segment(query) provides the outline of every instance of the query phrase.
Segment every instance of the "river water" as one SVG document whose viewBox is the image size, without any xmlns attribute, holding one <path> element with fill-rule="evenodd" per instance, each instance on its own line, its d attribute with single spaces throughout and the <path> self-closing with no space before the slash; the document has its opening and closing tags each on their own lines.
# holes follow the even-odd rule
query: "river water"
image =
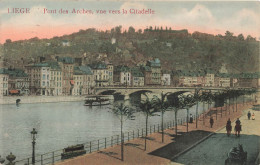
<svg viewBox="0 0 260 165">
<path fill-rule="evenodd" d="M 61 149 L 71 145 L 87 142 L 115 135 L 120 134 L 120 123 L 118 117 L 111 112 L 111 106 L 113 105 L 98 107 L 93 107 L 91 108 L 83 105 L 83 102 L 59 102 L 59 103 L 25 104 L 21 104 L 17 107 L 16 105 L 0 105 L 0 156 L 5 157 L 11 152 L 17 157 L 16 161 L 24 158 L 31 157 L 32 147 L 31 132 L 34 127 L 38 132 L 36 142 L 36 155 L 39 155 L 48 152 Z M 141 113 L 135 113 L 135 120 L 127 120 L 124 124 L 124 132 L 140 129 L 145 127 L 145 116 Z M 173 121 L 174 117 L 174 111 L 167 111 L 164 116 L 164 122 Z M 149 118 L 149 125 L 159 124 L 161 121 L 161 116 L 154 116 Z M 186 110 L 180 110 L 178 113 L 178 118 L 186 118 Z M 202 104 L 199 104 L 199 113 L 203 112 Z M 195 106 L 190 109 L 190 113 L 195 114 Z"/>
</svg>

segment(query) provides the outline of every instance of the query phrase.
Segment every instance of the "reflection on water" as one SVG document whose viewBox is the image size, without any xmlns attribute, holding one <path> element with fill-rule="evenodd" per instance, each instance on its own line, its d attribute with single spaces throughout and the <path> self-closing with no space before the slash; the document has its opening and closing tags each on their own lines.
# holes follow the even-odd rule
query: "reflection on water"
<svg viewBox="0 0 260 165">
<path fill-rule="evenodd" d="M 110 109 L 112 105 L 99 107 L 91 107 L 83 106 L 83 102 L 64 102 L 60 103 L 24 104 L 19 104 L 19 106 L 13 105 L 0 105 L 0 155 L 5 156 L 12 151 L 17 157 L 16 161 L 27 157 L 31 157 L 32 142 L 30 133 L 34 127 L 38 132 L 36 142 L 36 155 L 41 154 L 55 150 L 65 148 L 66 146 L 90 141 L 112 136 L 120 133 L 120 123 L 118 118 L 112 113 Z M 130 131 L 145 127 L 145 116 L 141 113 L 136 113 L 135 116 L 136 116 L 135 120 L 127 120 L 124 124 L 124 131 Z M 154 116 L 149 119 L 149 124 L 153 125 L 155 124 L 159 124 L 161 120 L 161 116 Z M 172 121 L 174 118 L 174 112 L 168 110 L 165 115 L 165 121 Z M 186 110 L 182 110 L 178 112 L 178 118 L 184 118 L 186 115 Z M 190 109 L 190 113 L 195 114 L 195 106 Z M 202 113 L 202 103 L 199 106 L 199 113 Z"/>
</svg>

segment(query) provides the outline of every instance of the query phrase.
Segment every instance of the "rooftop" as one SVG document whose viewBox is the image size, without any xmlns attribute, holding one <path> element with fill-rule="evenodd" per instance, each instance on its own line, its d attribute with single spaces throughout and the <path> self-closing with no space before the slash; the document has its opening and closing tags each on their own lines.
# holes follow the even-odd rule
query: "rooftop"
<svg viewBox="0 0 260 165">
<path fill-rule="evenodd" d="M 98 63 L 91 64 L 88 66 L 92 69 L 107 69 L 107 65 L 106 64 L 102 62 L 98 62 Z"/>
<path fill-rule="evenodd" d="M 131 72 L 132 76 L 137 77 L 144 77 L 144 75 L 141 71 L 139 67 L 135 67 L 131 69 Z"/>
</svg>

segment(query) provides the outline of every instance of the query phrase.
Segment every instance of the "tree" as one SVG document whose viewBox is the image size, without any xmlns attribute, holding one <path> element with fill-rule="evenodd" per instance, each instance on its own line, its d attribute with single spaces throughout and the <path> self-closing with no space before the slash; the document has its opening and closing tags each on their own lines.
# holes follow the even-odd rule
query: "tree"
<svg viewBox="0 0 260 165">
<path fill-rule="evenodd" d="M 134 34 L 135 32 L 135 30 L 131 25 L 128 30 L 129 35 L 130 34 Z"/>
<path fill-rule="evenodd" d="M 207 91 L 207 95 L 206 99 L 207 97 L 208 109 L 212 108 L 211 107 L 212 102 L 213 103 L 214 96 L 210 90 L 208 93 Z M 211 113 L 210 112 L 210 114 L 211 114 Z"/>
<path fill-rule="evenodd" d="M 231 91 L 228 87 L 226 90 L 227 91 L 225 91 L 227 96 L 225 97 L 227 97 L 229 101 L 228 100 L 229 106 L 228 105 L 229 112 L 229 116 L 230 114 L 230 107 L 231 95 Z"/>
<path fill-rule="evenodd" d="M 198 105 L 201 99 L 200 92 L 199 94 L 200 90 L 201 89 L 195 89 L 194 98 L 194 99 L 196 102 L 196 117 L 195 115 L 196 121 L 196 129 L 198 125 L 198 119 L 197 121 L 198 117 Z"/>
<path fill-rule="evenodd" d="M 177 120 L 178 111 L 181 109 L 182 109 L 183 105 L 183 102 L 180 101 L 182 101 L 181 97 L 177 96 L 178 97 L 173 97 L 170 101 L 170 108 L 174 111 L 175 117 L 175 135 L 177 136 L 178 133 L 177 126 L 178 125 Z"/>
<path fill-rule="evenodd" d="M 246 39 L 246 41 L 256 41 L 256 38 L 254 38 L 250 35 L 248 35 Z"/>
<path fill-rule="evenodd" d="M 225 36 L 225 37 L 227 40 L 231 40 L 233 37 L 233 33 L 228 31 L 226 31 Z"/>
<path fill-rule="evenodd" d="M 121 159 L 123 162 L 124 158 L 124 142 L 123 127 L 123 123 L 124 121 L 129 119 L 132 120 L 134 119 L 134 115 L 133 117 L 134 111 L 132 109 L 127 106 L 122 102 L 118 103 L 120 104 L 115 104 L 113 108 L 112 107 L 112 112 L 117 116 L 119 117 L 121 128 L 120 126 L 121 134 Z"/>
<path fill-rule="evenodd" d="M 238 38 L 240 41 L 244 41 L 244 37 L 243 34 L 239 34 L 238 37 Z"/>
<path fill-rule="evenodd" d="M 169 92 L 165 94 L 164 95 L 162 91 L 161 96 L 159 99 L 157 96 L 154 96 L 153 100 L 156 110 L 161 112 L 161 120 L 162 118 L 161 122 L 162 136 L 162 143 L 164 143 L 164 126 L 163 128 L 164 123 L 163 119 L 165 111 L 169 108 L 170 105 L 169 104 L 166 100 L 166 98 L 169 93 Z"/>
<path fill-rule="evenodd" d="M 187 129 L 187 133 L 188 131 L 188 125 L 189 121 L 188 123 L 189 115 L 189 109 L 197 103 L 194 102 L 196 102 L 194 98 L 195 97 L 190 94 L 186 95 L 184 95 L 182 93 L 181 98 L 182 101 L 181 101 L 183 105 L 183 109 L 186 109 L 187 111 L 187 116 L 186 123 L 187 127 L 186 127 Z"/>
<path fill-rule="evenodd" d="M 154 116 L 156 115 L 155 113 L 157 112 L 154 107 L 153 100 L 150 100 L 146 94 L 145 93 L 146 98 L 145 100 L 141 100 L 141 102 L 139 106 L 141 113 L 142 111 L 145 115 L 145 122 L 146 120 L 145 125 L 146 131 L 145 142 L 145 149 L 144 149 L 145 151 L 147 147 L 146 146 L 147 146 L 146 143 L 148 131 L 148 119 L 150 116 Z"/>
<path fill-rule="evenodd" d="M 202 92 L 201 97 L 200 96 L 201 101 L 203 104 L 203 125 L 205 125 L 205 103 L 207 103 L 207 92 Z"/>
<path fill-rule="evenodd" d="M 224 102 L 222 102 L 225 98 L 224 93 L 222 92 L 217 92 L 217 94 L 216 92 L 214 96 L 215 100 L 218 100 L 216 101 L 221 102 L 221 106 L 220 104 L 221 108 L 221 118 L 222 116 L 222 111 L 223 113 L 222 104 Z M 217 120 L 217 115 L 216 118 Z"/>
</svg>

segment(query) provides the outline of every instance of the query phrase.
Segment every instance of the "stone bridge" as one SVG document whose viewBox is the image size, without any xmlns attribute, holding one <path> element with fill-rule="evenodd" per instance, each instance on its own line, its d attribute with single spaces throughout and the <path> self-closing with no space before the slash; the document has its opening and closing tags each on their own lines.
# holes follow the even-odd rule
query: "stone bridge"
<svg viewBox="0 0 260 165">
<path fill-rule="evenodd" d="M 227 88 L 208 87 L 165 87 L 162 86 L 158 87 L 97 87 L 96 90 L 96 94 L 101 95 L 113 95 L 115 100 L 125 100 L 129 99 L 140 100 L 141 98 L 141 94 L 145 93 L 153 95 L 158 95 L 162 93 L 166 93 L 168 92 L 177 94 L 177 95 L 182 93 L 189 92 L 194 93 L 196 89 L 207 90 L 207 91 L 210 90 L 214 93 L 215 92 L 221 91 L 226 89 Z"/>
</svg>

